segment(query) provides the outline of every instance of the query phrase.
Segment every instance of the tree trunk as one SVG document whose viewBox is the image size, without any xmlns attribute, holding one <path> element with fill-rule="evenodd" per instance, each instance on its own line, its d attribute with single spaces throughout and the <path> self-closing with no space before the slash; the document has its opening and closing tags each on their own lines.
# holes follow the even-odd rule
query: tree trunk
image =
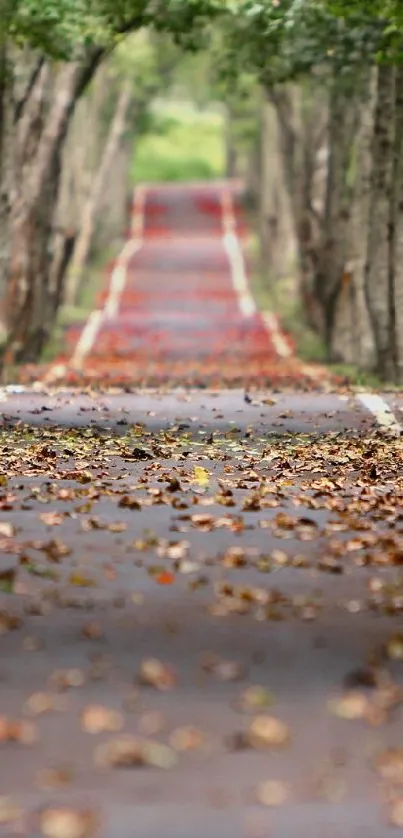
<svg viewBox="0 0 403 838">
<path fill-rule="evenodd" d="M 87 260 L 93 237 L 97 215 L 106 181 L 125 130 L 127 113 L 131 102 L 132 94 L 132 86 L 128 81 L 122 88 L 110 126 L 109 133 L 105 145 L 98 170 L 93 180 L 91 191 L 83 211 L 80 227 L 80 232 L 75 245 L 69 272 L 66 300 L 70 305 L 75 303 L 84 268 Z"/>
<path fill-rule="evenodd" d="M 316 245 L 319 235 L 318 212 L 315 206 L 315 184 L 320 152 L 323 144 L 323 111 L 326 115 L 326 108 L 318 91 L 308 85 L 306 89 L 297 89 L 283 86 L 267 89 L 267 96 L 276 109 L 279 134 L 279 147 L 283 163 L 284 179 L 292 216 L 294 237 L 297 244 L 297 256 L 299 279 L 299 293 L 307 320 L 311 327 L 322 330 L 322 313 L 313 293 L 312 285 L 316 266 Z"/>
<path fill-rule="evenodd" d="M 60 266 L 66 264 L 65 255 L 60 259 L 60 248 L 55 247 L 55 221 L 61 169 L 61 153 L 76 102 L 91 78 L 102 56 L 102 51 L 91 51 L 82 59 L 54 68 L 40 60 L 31 76 L 23 98 L 18 101 L 12 115 L 14 122 L 14 139 L 10 162 L 11 176 L 7 184 L 8 218 L 8 252 L 5 264 L 7 342 L 3 359 L 6 364 L 15 360 L 32 361 L 37 359 L 53 326 L 59 298 Z M 24 56 L 20 53 L 11 66 L 9 100 L 13 102 L 17 78 Z M 52 263 L 56 258 L 58 267 Z"/>
<path fill-rule="evenodd" d="M 231 105 L 227 104 L 225 108 L 225 156 L 226 178 L 235 178 L 237 174 L 237 152 L 233 136 L 233 119 L 234 121 Z"/>
<path fill-rule="evenodd" d="M 386 64 L 378 67 L 377 89 L 372 158 L 372 172 L 368 232 L 368 242 L 365 275 L 365 292 L 374 335 L 378 372 L 385 379 L 393 380 L 396 368 L 396 352 L 393 322 L 395 316 L 393 310 L 394 304 L 392 252 L 392 239 L 394 232 L 391 228 L 391 209 L 395 203 L 395 192 L 394 187 L 396 139 L 395 135 L 396 79 L 396 71 L 394 67 Z"/>
<path fill-rule="evenodd" d="M 327 176 L 324 209 L 321 225 L 321 233 L 317 248 L 317 267 L 314 284 L 315 298 L 319 301 L 323 315 L 323 333 L 329 357 L 332 361 L 335 357 L 334 347 L 336 316 L 341 295 L 346 309 L 351 309 L 351 294 L 353 290 L 350 275 L 346 269 L 350 254 L 350 231 L 353 196 L 353 185 L 351 179 L 351 168 L 354 143 L 358 127 L 360 113 L 356 93 L 347 86 L 342 86 L 336 79 L 331 90 L 329 107 Z"/>
<path fill-rule="evenodd" d="M 110 170 L 102 197 L 101 212 L 94 239 L 93 246 L 94 252 L 110 251 L 111 245 L 113 249 L 124 243 L 125 232 L 129 229 L 133 198 L 130 177 L 130 170 L 133 157 L 133 136 L 127 134 L 121 144 L 112 169 Z"/>
<path fill-rule="evenodd" d="M 353 189 L 351 217 L 349 228 L 349 257 L 345 267 L 345 280 L 342 285 L 336 307 L 332 349 L 334 356 L 347 363 L 357 365 L 363 369 L 373 369 L 375 362 L 374 340 L 365 295 L 365 268 L 367 252 L 370 188 L 372 165 L 372 147 L 375 103 L 375 83 L 376 72 L 374 68 L 368 68 L 364 83 L 362 99 L 359 109 L 359 124 L 353 148 L 351 171 L 351 178 Z"/>
<path fill-rule="evenodd" d="M 390 222 L 390 252 L 389 275 L 389 311 L 391 340 L 392 344 L 391 349 L 394 360 L 394 381 L 398 384 L 403 383 L 403 68 L 400 64 L 396 69 L 395 94 L 395 137 L 393 167 L 393 189 Z"/>
<path fill-rule="evenodd" d="M 288 194 L 285 187 L 282 156 L 280 146 L 278 124 L 276 112 L 272 104 L 265 98 L 262 103 L 260 124 L 261 128 L 260 148 L 261 158 L 261 174 L 259 187 L 259 230 L 260 252 L 260 267 L 262 276 L 272 285 L 274 291 L 277 280 L 286 276 L 291 272 L 296 259 L 296 245 Z"/>
</svg>

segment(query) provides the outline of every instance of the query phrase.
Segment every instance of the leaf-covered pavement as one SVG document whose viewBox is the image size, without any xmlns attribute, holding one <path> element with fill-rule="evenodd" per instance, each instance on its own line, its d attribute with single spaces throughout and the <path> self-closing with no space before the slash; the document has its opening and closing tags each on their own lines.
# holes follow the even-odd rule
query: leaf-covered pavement
<svg viewBox="0 0 403 838">
<path fill-rule="evenodd" d="M 108 394 L 11 395 L 3 404 L 3 427 L 0 440 L 0 642 L 1 646 L 0 765 L 0 833 L 34 836 L 184 836 L 210 833 L 219 836 L 359 836 L 387 836 L 402 825 L 403 775 L 402 706 L 403 647 L 402 440 L 382 435 L 355 399 L 314 393 L 310 398 L 264 392 L 248 397 L 236 390 L 230 393 Z"/>
<path fill-rule="evenodd" d="M 401 395 L 386 394 L 378 403 L 346 391 L 332 392 L 324 372 L 300 363 L 272 316 L 265 320 L 253 307 L 243 272 L 241 212 L 229 193 L 211 187 L 158 189 L 136 200 L 131 235 L 85 328 L 68 331 L 64 356 L 44 376 L 37 369 L 24 371 L 25 380 L 43 379 L 36 389 L 2 391 L 0 446 L 0 833 L 38 838 L 197 838 L 208 834 L 218 838 L 384 838 L 403 825 L 403 631 L 403 559 Z M 65 389 L 47 389 L 59 378 Z"/>
</svg>

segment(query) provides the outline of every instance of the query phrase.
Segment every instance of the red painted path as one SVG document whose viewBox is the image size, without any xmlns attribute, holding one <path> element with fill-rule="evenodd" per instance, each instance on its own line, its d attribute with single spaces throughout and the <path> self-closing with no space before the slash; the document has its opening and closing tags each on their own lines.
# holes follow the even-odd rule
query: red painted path
<svg viewBox="0 0 403 838">
<path fill-rule="evenodd" d="M 139 187 L 135 194 L 130 235 L 125 247 L 110 271 L 107 284 L 97 300 L 97 307 L 85 327 L 71 328 L 66 336 L 66 354 L 58 362 L 67 365 L 67 381 L 100 380 L 104 383 L 157 384 L 161 383 L 239 385 L 258 383 L 262 385 L 298 385 L 311 378 L 305 366 L 295 358 L 290 341 L 281 332 L 276 318 L 272 316 L 269 324 L 257 309 L 250 292 L 245 254 L 246 222 L 241 210 L 240 189 L 235 183 L 225 183 Z"/>
</svg>

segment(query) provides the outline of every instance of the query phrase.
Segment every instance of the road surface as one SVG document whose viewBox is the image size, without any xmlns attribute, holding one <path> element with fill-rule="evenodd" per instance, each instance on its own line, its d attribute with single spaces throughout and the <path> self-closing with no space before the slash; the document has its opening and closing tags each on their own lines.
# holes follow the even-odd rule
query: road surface
<svg viewBox="0 0 403 838">
<path fill-rule="evenodd" d="M 195 194 L 172 190 L 145 194 L 136 208 L 129 261 L 102 299 L 99 319 L 93 318 L 85 334 L 67 335 L 70 347 L 49 380 L 32 387 L 4 389 L 1 394 L 0 477 L 0 834 L 62 838 L 196 838 L 208 834 L 218 838 L 391 838 L 403 828 L 403 640 L 402 395 L 339 392 L 318 370 L 312 373 L 292 354 L 280 355 L 286 336 L 272 335 L 259 314 L 243 308 L 227 265 L 216 271 L 223 250 L 221 213 L 229 206 L 200 193 L 195 214 Z M 180 387 L 187 382 L 216 384 L 205 389 Z M 66 386 L 75 378 L 100 388 Z M 214 262 L 214 281 L 207 283 L 208 266 Z M 224 383 L 244 386 L 218 387 L 220 369 Z M 159 389 L 141 388 L 158 380 Z"/>
</svg>

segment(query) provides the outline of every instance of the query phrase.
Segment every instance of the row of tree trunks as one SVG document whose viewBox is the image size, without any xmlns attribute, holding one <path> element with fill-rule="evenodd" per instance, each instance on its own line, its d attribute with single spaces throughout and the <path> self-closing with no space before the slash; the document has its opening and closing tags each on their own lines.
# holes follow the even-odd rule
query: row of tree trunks
<svg viewBox="0 0 403 838">
<path fill-rule="evenodd" d="M 288 213 L 283 197 L 286 192 L 298 257 L 301 297 L 308 321 L 323 334 L 329 359 L 359 364 L 363 368 L 375 368 L 384 379 L 400 382 L 403 378 L 403 67 L 381 65 L 377 68 L 368 68 L 349 85 L 336 79 L 329 90 L 327 105 L 323 101 L 323 91 L 281 86 L 266 91 L 271 107 L 264 103 L 262 111 L 262 141 L 260 234 L 263 262 L 275 278 L 282 275 L 275 252 L 278 232 Z M 320 177 L 321 160 L 325 161 Z M 277 165 L 279 154 L 282 166 Z"/>
<path fill-rule="evenodd" d="M 29 55 L 29 71 L 26 72 L 27 54 L 14 49 L 8 57 L 7 72 L 7 88 L 4 94 L 6 121 L 3 132 L 3 147 L 1 177 L 2 199 L 1 227 L 8 246 L 1 255 L 1 284 L 6 293 L 5 318 L 7 333 L 7 340 L 2 363 L 36 360 L 52 329 L 60 299 L 61 270 L 65 270 L 71 248 L 71 237 L 67 231 L 62 244 L 55 225 L 61 169 L 61 154 L 76 102 L 92 77 L 103 54 L 99 51 L 90 51 L 79 60 L 59 66 L 50 65 L 35 55 Z M 20 76 L 25 76 L 23 86 Z"/>
</svg>

